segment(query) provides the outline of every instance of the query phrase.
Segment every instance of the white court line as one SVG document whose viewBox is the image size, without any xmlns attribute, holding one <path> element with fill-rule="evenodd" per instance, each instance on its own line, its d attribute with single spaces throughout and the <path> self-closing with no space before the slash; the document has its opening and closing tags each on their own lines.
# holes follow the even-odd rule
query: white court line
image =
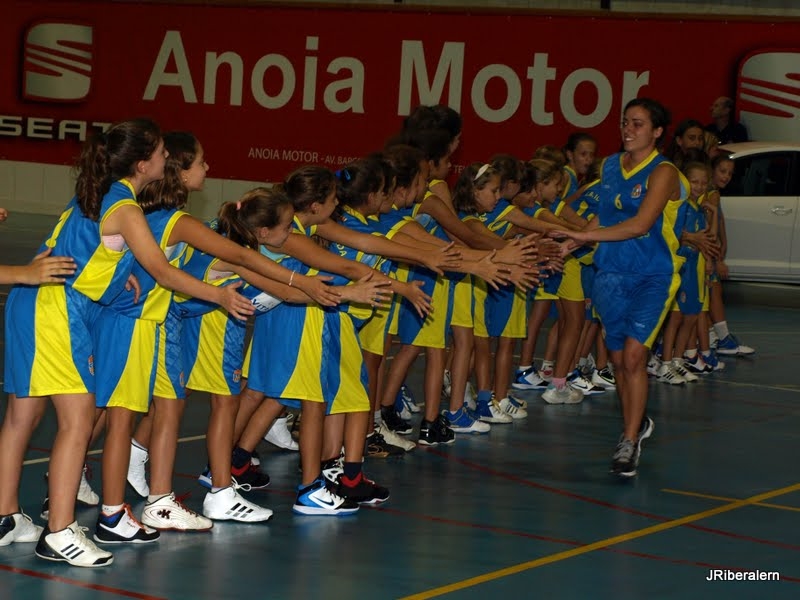
<svg viewBox="0 0 800 600">
<path fill-rule="evenodd" d="M 50 456 L 36 459 L 31 459 L 23 462 L 23 466 L 28 465 L 39 464 L 46 463 L 50 461 Z M 178 443 L 197 441 L 206 439 L 206 435 L 200 435 L 196 436 L 191 436 L 177 439 Z M 88 451 L 87 455 L 97 455 L 102 454 L 103 450 L 100 449 Z"/>
<path fill-rule="evenodd" d="M 767 385 L 743 382 L 730 381 L 722 379 L 717 379 L 714 383 L 721 383 L 735 386 L 746 387 L 751 387 L 761 389 L 768 389 L 800 393 L 800 386 L 793 385 L 789 386 L 785 386 Z"/>
</svg>

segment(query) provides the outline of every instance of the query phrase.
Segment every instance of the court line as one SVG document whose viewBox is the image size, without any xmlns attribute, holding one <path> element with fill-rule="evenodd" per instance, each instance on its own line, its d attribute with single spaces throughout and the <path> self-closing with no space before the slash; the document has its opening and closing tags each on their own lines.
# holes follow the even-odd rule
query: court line
<svg viewBox="0 0 800 600">
<path fill-rule="evenodd" d="M 68 584 L 76 587 L 89 589 L 113 594 L 119 596 L 137 599 L 138 600 L 168 600 L 167 598 L 145 594 L 98 584 L 94 584 L 26 569 L 0 564 L 0 570 L 16 574 L 39 578 L 45 580 Z"/>
<path fill-rule="evenodd" d="M 457 582 L 404 597 L 400 600 L 425 600 L 485 583 L 581 555 L 678 527 L 764 501 L 765 500 L 800 490 L 800 482 L 792 485 L 731 502 L 725 505 L 612 537 L 572 549 L 556 553 Z"/>
<path fill-rule="evenodd" d="M 668 493 L 701 498 L 725 502 L 734 502 L 740 499 L 713 495 L 702 493 L 665 488 L 660 491 Z M 800 512 L 800 507 L 796 507 L 771 503 L 753 503 L 753 505 L 763 507 L 796 512 Z"/>
</svg>

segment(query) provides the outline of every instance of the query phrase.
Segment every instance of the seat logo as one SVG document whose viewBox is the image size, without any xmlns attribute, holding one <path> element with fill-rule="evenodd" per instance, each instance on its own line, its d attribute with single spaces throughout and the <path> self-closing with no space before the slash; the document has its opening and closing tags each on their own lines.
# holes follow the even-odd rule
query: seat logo
<svg viewBox="0 0 800 600">
<path fill-rule="evenodd" d="M 84 100 L 90 92 L 93 56 L 92 51 L 93 30 L 90 26 L 67 23 L 46 22 L 33 25 L 27 29 L 24 38 L 24 62 L 22 76 L 22 96 L 29 100 L 59 102 L 73 102 Z"/>
<path fill-rule="evenodd" d="M 751 139 L 782 141 L 795 141 L 800 135 L 800 50 L 761 50 L 752 53 L 743 59 L 740 65 L 737 90 L 737 103 L 740 119 L 747 128 Z"/>
</svg>

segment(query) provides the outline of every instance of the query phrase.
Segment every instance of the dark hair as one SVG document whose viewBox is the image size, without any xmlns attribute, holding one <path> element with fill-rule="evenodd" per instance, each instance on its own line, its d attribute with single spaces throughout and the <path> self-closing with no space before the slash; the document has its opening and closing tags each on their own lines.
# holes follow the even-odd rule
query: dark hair
<svg viewBox="0 0 800 600">
<path fill-rule="evenodd" d="M 137 201 L 144 212 L 148 213 L 163 209 L 182 209 L 188 201 L 189 191 L 181 178 L 181 171 L 190 169 L 197 155 L 199 143 L 196 137 L 188 132 L 167 132 L 163 137 L 165 148 L 169 154 L 165 164 L 163 179 L 152 182 L 145 186 L 137 197 Z"/>
<path fill-rule="evenodd" d="M 519 183 L 522 176 L 522 161 L 512 155 L 504 154 L 497 154 L 490 159 L 490 163 L 493 169 L 500 177 L 500 188 L 503 189 L 508 182 L 512 182 Z"/>
<path fill-rule="evenodd" d="M 691 170 L 698 169 L 705 171 L 710 178 L 711 172 L 708 162 L 690 161 L 686 162 L 681 170 L 684 175 L 688 178 L 688 175 Z"/>
<path fill-rule="evenodd" d="M 559 169 L 563 169 L 567 163 L 566 157 L 563 151 L 555 145 L 543 145 L 536 149 L 534 153 L 533 159 L 542 159 L 558 164 Z"/>
<path fill-rule="evenodd" d="M 395 144 L 386 148 L 382 154 L 383 159 L 391 166 L 395 180 L 396 187 L 401 188 L 409 188 L 420 173 L 420 165 L 424 158 L 422 151 L 415 147 L 404 144 Z"/>
<path fill-rule="evenodd" d="M 562 149 L 565 155 L 568 151 L 574 153 L 580 143 L 586 141 L 593 143 L 597 146 L 597 143 L 594 137 L 588 133 L 584 132 L 574 132 L 569 135 L 566 143 Z"/>
<path fill-rule="evenodd" d="M 563 167 L 556 162 L 541 158 L 536 158 L 528 161 L 525 176 L 527 186 L 529 181 L 530 189 L 534 189 L 537 184 L 548 182 L 556 176 L 561 177 L 563 172 Z"/>
<path fill-rule="evenodd" d="M 655 100 L 648 98 L 634 98 L 627 103 L 624 109 L 623 114 L 630 108 L 635 107 L 641 107 L 649 113 L 650 118 L 653 128 L 663 128 L 661 136 L 656 141 L 656 146 L 660 148 L 666 136 L 667 129 L 671 122 L 671 116 L 668 110 L 662 104 Z"/>
<path fill-rule="evenodd" d="M 719 154 L 711 160 L 711 165 L 712 172 L 723 162 L 734 162 L 733 158 L 728 154 Z"/>
<path fill-rule="evenodd" d="M 456 210 L 468 213 L 475 213 L 477 208 L 475 193 L 486 186 L 492 177 L 498 175 L 492 166 L 485 163 L 475 162 L 466 167 L 459 176 L 454 188 L 452 198 L 454 206 Z"/>
<path fill-rule="evenodd" d="M 682 138 L 689 130 L 693 128 L 702 130 L 700 132 L 705 132 L 704 126 L 698 121 L 694 119 L 683 119 L 676 127 L 671 141 L 665 153 L 668 158 L 680 168 L 680 164 L 687 161 L 686 155 L 691 149 L 683 149 L 678 143 L 678 138 Z M 705 147 L 705 139 L 703 139 L 703 147 Z"/>
<path fill-rule="evenodd" d="M 399 141 L 420 149 L 423 154 L 425 159 L 437 164 L 442 160 L 447 157 L 450 151 L 450 146 L 451 138 L 445 129 L 437 128 L 432 129 L 414 130 L 407 130 L 401 133 Z"/>
<path fill-rule="evenodd" d="M 219 209 L 217 220 L 216 231 L 239 245 L 254 249 L 258 249 L 259 243 L 254 231 L 262 227 L 271 228 L 278 225 L 286 209 L 292 207 L 292 202 L 279 185 L 272 188 L 259 187 L 246 192 L 238 202 L 225 202 Z"/>
<path fill-rule="evenodd" d="M 314 202 L 324 203 L 329 194 L 336 190 L 336 181 L 333 173 L 324 167 L 314 166 L 304 166 L 296 170 L 289 175 L 283 184 L 283 189 L 290 199 L 296 212 L 306 212 Z"/>
<path fill-rule="evenodd" d="M 75 167 L 77 173 L 75 189 L 78 204 L 83 214 L 95 222 L 99 219 L 102 201 L 113 182 L 134 175 L 136 162 L 148 160 L 159 145 L 161 134 L 159 127 L 150 119 L 136 119 L 112 125 L 106 132 L 94 135 L 85 143 Z"/>
<path fill-rule="evenodd" d="M 448 132 L 451 141 L 461 133 L 462 127 L 462 119 L 459 113 L 450 107 L 445 105 L 435 105 L 431 106 L 419 105 L 404 119 L 403 126 L 403 131 L 412 130 L 443 129 Z"/>
<path fill-rule="evenodd" d="M 369 194 L 379 192 L 383 189 L 384 181 L 384 174 L 382 161 L 374 156 L 358 160 L 349 164 L 341 170 L 336 172 L 336 182 L 337 198 L 341 205 L 356 207 L 362 206 L 367 203 Z"/>
</svg>

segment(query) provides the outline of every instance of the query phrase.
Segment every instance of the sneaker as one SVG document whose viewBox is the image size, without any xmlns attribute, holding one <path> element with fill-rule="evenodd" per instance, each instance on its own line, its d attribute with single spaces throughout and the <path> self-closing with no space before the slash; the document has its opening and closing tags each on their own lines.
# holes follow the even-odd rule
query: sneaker
<svg viewBox="0 0 800 600">
<path fill-rule="evenodd" d="M 477 406 L 477 392 L 474 387 L 472 383 L 468 381 L 465 389 L 464 400 L 463 404 L 468 410 L 472 411 L 476 410 Z"/>
<path fill-rule="evenodd" d="M 296 499 L 292 509 L 294 513 L 302 515 L 335 516 L 343 516 L 355 513 L 360 509 L 358 503 L 340 496 L 327 487 L 324 479 L 320 477 L 306 487 L 298 486 Z"/>
<path fill-rule="evenodd" d="M 683 359 L 685 368 L 691 373 L 703 375 L 707 375 L 713 371 L 713 368 L 705 362 L 701 354 L 697 353 L 693 358 L 689 358 L 684 355 Z"/>
<path fill-rule="evenodd" d="M 501 410 L 512 417 L 514 420 L 527 418 L 528 414 L 527 411 L 521 406 L 519 402 L 512 398 L 507 396 L 501 400 L 498 405 Z"/>
<path fill-rule="evenodd" d="M 380 435 L 387 445 L 401 448 L 404 452 L 408 452 L 412 450 L 416 447 L 416 443 L 399 435 L 387 428 L 382 424 L 378 424 L 375 428 L 376 435 Z"/>
<path fill-rule="evenodd" d="M 176 497 L 173 491 L 169 494 L 154 501 L 146 503 L 144 507 L 141 520 L 143 524 L 158 530 L 189 531 L 208 531 L 214 526 L 211 520 L 185 507 Z"/>
<path fill-rule="evenodd" d="M 247 491 L 258 489 L 262 489 L 268 487 L 270 483 L 270 476 L 251 463 L 249 463 L 243 472 L 237 474 L 232 469 L 232 477 L 238 485 Z"/>
<path fill-rule="evenodd" d="M 584 396 L 582 392 L 574 388 L 568 383 L 562 388 L 557 388 L 554 384 L 550 383 L 545 391 L 542 395 L 542 397 L 548 404 L 576 404 L 581 402 Z"/>
<path fill-rule="evenodd" d="M 207 492 L 203 502 L 203 515 L 213 520 L 232 520 L 242 522 L 263 522 L 268 520 L 273 516 L 273 511 L 250 502 L 241 496 L 237 491 L 238 485 L 234 484 L 219 490 Z"/>
<path fill-rule="evenodd" d="M 288 414 L 275 420 L 270 428 L 264 436 L 264 440 L 282 449 L 293 451 L 299 451 L 299 443 L 293 439 L 289 428 L 289 424 L 294 417 L 294 414 Z"/>
<path fill-rule="evenodd" d="M 396 433 L 403 435 L 409 435 L 412 431 L 412 426 L 402 420 L 393 406 L 381 406 L 381 418 L 385 426 Z"/>
<path fill-rule="evenodd" d="M 637 467 L 638 465 L 638 461 L 641 455 L 641 450 L 643 441 L 651 437 L 654 430 L 654 422 L 652 418 L 645 416 L 642 421 L 638 434 L 637 447 Z"/>
<path fill-rule="evenodd" d="M 725 367 L 725 363 L 719 360 L 717 356 L 716 351 L 711 350 L 708 356 L 703 355 L 703 360 L 708 366 L 712 367 L 713 371 L 723 370 Z"/>
<path fill-rule="evenodd" d="M 455 412 L 445 411 L 442 413 L 447 419 L 449 427 L 456 433 L 471 433 L 480 434 L 489 432 L 492 427 L 488 424 L 472 417 L 466 408 L 462 406 Z"/>
<path fill-rule="evenodd" d="M 681 376 L 687 382 L 695 382 L 699 379 L 696 375 L 692 373 L 685 367 L 683 359 L 679 358 L 672 358 L 672 364 L 673 370 Z"/>
<path fill-rule="evenodd" d="M 86 567 L 99 567 L 109 565 L 113 562 L 113 555 L 109 552 L 102 550 L 86 537 L 84 532 L 85 528 L 79 526 L 76 520 L 66 528 L 57 532 L 51 532 L 48 526 L 44 528 L 36 546 L 35 552 L 38 557 L 48 560 L 66 562 L 73 566 Z"/>
<path fill-rule="evenodd" d="M 210 490 L 213 487 L 211 471 L 210 470 L 210 466 L 207 465 L 202 473 L 198 477 L 198 481 L 200 485 Z"/>
<path fill-rule="evenodd" d="M 662 365 L 661 361 L 655 353 L 651 353 L 648 360 L 646 369 L 649 376 L 658 377 L 660 369 Z"/>
<path fill-rule="evenodd" d="M 543 379 L 549 383 L 553 377 L 554 371 L 554 363 L 549 363 L 543 362 L 541 367 L 539 370 L 539 376 Z"/>
<path fill-rule="evenodd" d="M 250 462 L 254 467 L 259 467 L 261 464 L 260 457 L 259 453 L 255 450 L 254 449 L 251 453 Z"/>
<path fill-rule="evenodd" d="M 443 377 L 442 389 L 441 398 L 445 401 L 449 401 L 451 394 L 452 382 L 451 373 L 449 370 L 445 369 Z"/>
<path fill-rule="evenodd" d="M 582 375 L 588 379 L 596 369 L 596 362 L 594 357 L 590 352 L 585 360 L 584 365 L 580 369 Z"/>
<path fill-rule="evenodd" d="M 339 476 L 337 483 L 337 494 L 346 500 L 360 504 L 366 504 L 371 505 L 383 503 L 389 499 L 390 494 L 388 489 L 378 485 L 373 481 L 364 476 L 362 471 L 358 475 L 354 480 L 350 480 L 343 474 Z"/>
<path fill-rule="evenodd" d="M 419 444 L 429 446 L 441 444 L 452 444 L 455 440 L 455 433 L 444 416 L 441 415 L 433 421 L 428 421 L 423 419 L 420 425 L 420 432 L 418 442 Z"/>
<path fill-rule="evenodd" d="M 521 390 L 546 389 L 548 382 L 540 376 L 535 367 L 536 366 L 532 366 L 524 370 L 517 369 L 512 384 L 512 388 Z"/>
<path fill-rule="evenodd" d="M 629 478 L 635 476 L 637 473 L 638 456 L 637 447 L 632 440 L 622 438 L 618 444 L 612 459 L 612 464 L 610 472 L 621 477 Z"/>
<path fill-rule="evenodd" d="M 412 415 L 420 412 L 420 409 L 415 402 L 412 394 L 409 388 L 403 383 L 398 393 L 395 403 L 395 409 L 399 414 L 400 418 L 404 420 L 408 420 L 412 418 Z"/>
<path fill-rule="evenodd" d="M 711 326 L 708 331 L 709 335 L 709 344 L 712 349 L 716 349 L 719 341 L 719 338 L 713 326 Z"/>
<path fill-rule="evenodd" d="M 657 381 L 673 385 L 680 385 L 686 383 L 686 379 L 675 370 L 672 362 L 665 362 L 660 365 L 657 374 Z"/>
<path fill-rule="evenodd" d="M 487 423 L 507 424 L 513 422 L 513 417 L 501 409 L 492 396 L 489 400 L 478 401 L 475 413 L 480 421 Z"/>
<path fill-rule="evenodd" d="M 716 352 L 721 355 L 751 355 L 756 351 L 751 347 L 742 345 L 732 333 L 727 336 L 719 341 L 716 347 Z"/>
<path fill-rule="evenodd" d="M 591 379 L 592 384 L 599 387 L 602 387 L 608 390 L 616 389 L 616 380 L 614 375 L 611 371 L 608 366 L 607 366 L 602 369 L 595 369 L 592 374 Z"/>
<path fill-rule="evenodd" d="M 19 512 L 0 518 L 0 546 L 7 546 L 13 542 L 26 543 L 30 543 L 37 542 L 42 534 L 43 528 L 34 524 L 29 516 L 21 512 Z"/>
<path fill-rule="evenodd" d="M 49 520 L 49 496 L 45 496 L 44 501 L 43 499 L 42 506 L 40 512 L 40 517 L 43 521 L 48 522 Z"/>
<path fill-rule="evenodd" d="M 337 457 L 321 462 L 321 472 L 324 479 L 335 486 L 338 480 L 339 476 L 343 474 L 343 463 L 344 457 L 341 455 Z"/>
<path fill-rule="evenodd" d="M 129 465 L 127 475 L 127 482 L 139 496 L 146 497 L 149 495 L 149 486 L 146 479 L 145 466 L 149 459 L 149 452 L 145 449 L 131 442 Z"/>
<path fill-rule="evenodd" d="M 403 448 L 391 444 L 387 442 L 382 434 L 375 431 L 366 437 L 365 456 L 373 458 L 384 458 L 401 456 L 406 453 Z"/>
<path fill-rule="evenodd" d="M 101 511 L 98 517 L 94 537 L 95 542 L 111 544 L 134 543 L 150 543 L 158 540 L 161 535 L 158 531 L 142 524 L 134 517 L 128 504 L 124 504 L 122 509 L 111 515 L 107 515 Z"/>
<path fill-rule="evenodd" d="M 580 371 L 576 369 L 570 376 L 568 379 L 569 385 L 581 392 L 584 395 L 592 395 L 606 392 L 605 387 L 596 386 L 582 375 Z"/>
<path fill-rule="evenodd" d="M 100 499 L 98 495 L 91 487 L 88 480 L 91 476 L 91 471 L 88 465 L 84 465 L 76 500 L 81 503 L 87 506 L 96 506 L 100 503 Z"/>
</svg>

